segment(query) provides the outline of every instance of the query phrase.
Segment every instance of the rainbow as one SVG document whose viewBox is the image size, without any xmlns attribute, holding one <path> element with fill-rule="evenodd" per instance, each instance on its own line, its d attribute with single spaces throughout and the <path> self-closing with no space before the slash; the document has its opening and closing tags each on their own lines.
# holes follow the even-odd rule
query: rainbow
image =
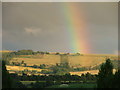
<svg viewBox="0 0 120 90">
<path fill-rule="evenodd" d="M 64 17 L 64 21 L 66 25 L 65 24 L 66 28 L 66 29 L 68 33 L 67 32 L 68 36 L 68 39 L 70 43 L 70 48 L 73 53 L 78 53 L 76 52 L 85 53 L 90 53 L 90 49 L 89 51 L 90 47 L 88 41 L 88 35 L 86 26 L 85 17 L 82 12 L 82 10 L 80 10 L 80 6 L 78 9 L 78 4 L 76 3 L 63 3 L 61 4 L 62 8 L 62 12 Z"/>
</svg>

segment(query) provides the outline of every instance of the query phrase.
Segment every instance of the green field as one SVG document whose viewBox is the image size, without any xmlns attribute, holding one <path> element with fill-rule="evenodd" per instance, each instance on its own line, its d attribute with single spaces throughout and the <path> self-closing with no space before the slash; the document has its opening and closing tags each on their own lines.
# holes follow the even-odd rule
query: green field
<svg viewBox="0 0 120 90">
<path fill-rule="evenodd" d="M 35 83 L 37 81 L 19 81 L 26 85 L 28 84 Z"/>
<path fill-rule="evenodd" d="M 93 83 L 82 83 L 80 84 L 67 84 L 55 85 L 47 87 L 48 88 L 96 88 L 97 86 L 97 84 Z"/>
<path fill-rule="evenodd" d="M 97 84 L 95 83 L 76 83 L 72 84 L 64 84 L 54 85 L 46 87 L 44 88 L 97 88 Z M 28 85 L 29 84 L 37 82 L 35 81 L 21 81 L 24 85 Z M 41 82 L 47 82 L 45 81 L 38 81 Z"/>
</svg>

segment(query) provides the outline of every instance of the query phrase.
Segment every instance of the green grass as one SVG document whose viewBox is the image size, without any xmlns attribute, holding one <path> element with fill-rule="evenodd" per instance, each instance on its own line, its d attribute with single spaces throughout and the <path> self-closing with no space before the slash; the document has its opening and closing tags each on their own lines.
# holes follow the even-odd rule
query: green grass
<svg viewBox="0 0 120 90">
<path fill-rule="evenodd" d="M 28 85 L 27 84 L 35 83 L 37 81 L 19 81 L 23 83 L 22 84 Z"/>
<path fill-rule="evenodd" d="M 55 85 L 47 87 L 48 88 L 96 88 L 98 86 L 96 84 L 90 83 L 83 83 L 79 84 L 68 84 L 68 86 Z"/>
<path fill-rule="evenodd" d="M 21 83 L 27 85 L 27 84 L 36 83 L 36 81 L 20 81 Z M 47 82 L 45 81 L 38 81 L 41 82 Z"/>
</svg>

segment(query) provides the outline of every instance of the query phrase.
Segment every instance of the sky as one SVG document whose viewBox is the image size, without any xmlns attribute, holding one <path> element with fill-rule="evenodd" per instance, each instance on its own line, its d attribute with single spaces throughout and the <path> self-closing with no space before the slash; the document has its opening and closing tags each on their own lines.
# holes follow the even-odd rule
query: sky
<svg viewBox="0 0 120 90">
<path fill-rule="evenodd" d="M 74 48 L 69 44 L 73 41 L 69 38 L 76 35 L 76 33 L 72 33 L 75 35 L 69 35 L 70 31 L 68 27 L 69 26 L 66 26 L 67 21 L 66 20 L 64 12 L 63 14 L 64 9 L 74 4 L 75 9 L 77 9 L 77 13 L 82 13 L 83 17 L 78 17 L 77 16 L 78 20 L 83 20 L 85 24 L 85 31 L 84 35 L 86 39 L 80 40 L 79 43 L 83 43 L 81 42 L 84 41 L 88 44 L 85 46 L 89 46 L 89 48 L 84 47 L 84 46 L 80 48 L 89 49 L 88 53 L 95 54 L 117 54 L 118 48 L 118 8 L 117 3 L 113 2 L 103 2 L 99 3 L 87 2 L 82 2 L 72 3 L 74 2 L 68 3 L 67 1 L 67 5 L 64 1 L 63 3 L 57 2 L 43 2 L 32 3 L 34 2 L 28 3 L 24 3 L 26 2 L 20 3 L 13 3 L 3 2 L 2 5 L 2 49 L 5 50 L 14 50 L 27 49 L 31 49 L 35 51 L 39 51 L 58 52 L 63 52 L 68 53 L 66 52 L 73 53 Z M 79 33 L 80 33 L 84 32 L 81 29 Z M 67 14 L 72 14 L 72 11 Z"/>
</svg>

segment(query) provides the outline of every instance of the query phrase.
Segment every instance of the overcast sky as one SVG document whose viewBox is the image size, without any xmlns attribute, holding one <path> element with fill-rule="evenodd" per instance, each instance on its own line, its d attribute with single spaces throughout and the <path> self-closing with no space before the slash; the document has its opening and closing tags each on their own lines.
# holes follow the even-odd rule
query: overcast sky
<svg viewBox="0 0 120 90">
<path fill-rule="evenodd" d="M 3 23 L 2 21 L 3 27 L 2 25 L 3 30 L 2 35 L 2 48 L 6 50 L 10 50 L 29 49 L 42 51 L 57 52 L 68 52 L 73 53 L 70 49 L 70 42 L 66 39 L 68 38 L 66 34 L 67 31 L 65 29 L 66 25 L 63 19 L 63 13 L 61 13 L 61 6 L 66 5 L 63 3 L 57 3 L 53 2 L 49 3 L 45 2 L 45 3 L 40 2 L 38 3 L 12 3 L 4 2 L 2 5 L 2 15 Z M 89 44 L 91 47 L 90 53 L 97 54 L 116 54 L 118 50 L 118 8 L 117 3 L 90 3 L 82 3 L 78 2 L 80 3 L 75 3 L 78 5 L 78 9 L 81 9 L 83 14 L 85 15 L 86 21 L 86 25 L 87 27 L 86 32 L 88 32 L 89 36 Z"/>
</svg>

